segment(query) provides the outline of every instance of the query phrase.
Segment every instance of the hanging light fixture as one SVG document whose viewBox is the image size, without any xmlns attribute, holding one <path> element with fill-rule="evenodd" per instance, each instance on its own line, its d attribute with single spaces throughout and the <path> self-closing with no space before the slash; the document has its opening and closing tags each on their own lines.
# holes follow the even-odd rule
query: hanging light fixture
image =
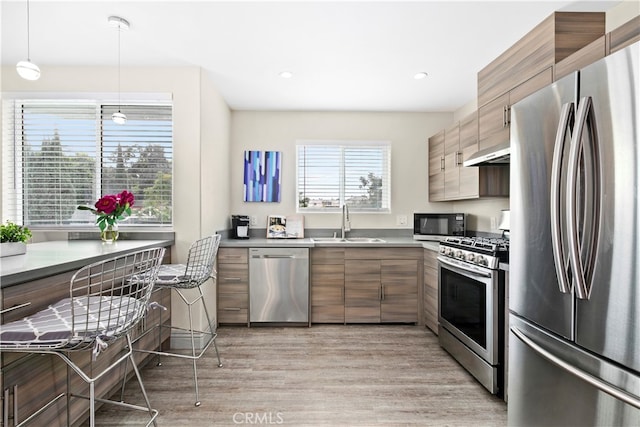
<svg viewBox="0 0 640 427">
<path fill-rule="evenodd" d="M 121 112 L 121 91 L 120 87 L 121 77 L 121 66 L 120 62 L 121 60 L 120 47 L 121 45 L 120 40 L 120 36 L 121 32 L 129 29 L 130 25 L 128 21 L 120 17 L 114 16 L 110 16 L 108 19 L 109 25 L 117 29 L 118 33 L 118 111 L 112 114 L 112 120 L 117 124 L 124 124 L 127 122 L 127 118 L 125 114 Z"/>
<path fill-rule="evenodd" d="M 18 62 L 16 66 L 16 70 L 21 77 L 27 80 L 35 80 L 39 79 L 41 73 L 39 67 L 35 63 L 31 62 L 30 57 L 30 29 L 29 0 L 27 0 L 27 59 Z"/>
</svg>

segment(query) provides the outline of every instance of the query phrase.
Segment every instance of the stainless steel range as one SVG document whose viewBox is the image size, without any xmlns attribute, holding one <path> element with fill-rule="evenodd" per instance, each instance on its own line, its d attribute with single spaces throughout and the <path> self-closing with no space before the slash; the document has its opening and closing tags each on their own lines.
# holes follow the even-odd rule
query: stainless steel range
<svg viewBox="0 0 640 427">
<path fill-rule="evenodd" d="M 508 261 L 509 240 L 503 239 L 496 239 L 461 237 L 451 237 L 440 243 L 439 250 L 439 344 L 448 352 L 493 394 L 504 395 L 504 348 L 505 278 L 504 271 L 499 269 L 499 263 Z"/>
</svg>

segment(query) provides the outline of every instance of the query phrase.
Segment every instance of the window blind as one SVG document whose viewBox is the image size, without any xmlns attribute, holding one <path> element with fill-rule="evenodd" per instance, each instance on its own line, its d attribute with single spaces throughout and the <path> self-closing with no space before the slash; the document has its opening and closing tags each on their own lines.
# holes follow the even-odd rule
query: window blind
<svg viewBox="0 0 640 427">
<path fill-rule="evenodd" d="M 342 204 L 347 204 L 352 211 L 369 211 L 374 212 L 390 210 L 390 160 L 391 144 L 387 142 L 359 142 L 339 143 L 298 143 L 297 148 L 297 177 L 298 211 L 329 211 L 339 209 Z"/>
<path fill-rule="evenodd" d="M 172 179 L 172 111 L 169 105 L 129 105 L 121 107 L 129 119 L 126 125 L 117 125 L 111 121 L 111 113 L 118 107 L 101 104 L 95 101 L 65 100 L 14 100 L 3 103 L 4 126 L 3 131 L 3 217 L 36 228 L 40 227 L 91 226 L 95 225 L 95 216 L 89 212 L 76 210 L 79 204 L 92 205 L 104 194 L 114 194 L 126 189 L 134 193 L 136 200 L 132 215 L 120 224 L 142 224 L 171 225 Z"/>
</svg>

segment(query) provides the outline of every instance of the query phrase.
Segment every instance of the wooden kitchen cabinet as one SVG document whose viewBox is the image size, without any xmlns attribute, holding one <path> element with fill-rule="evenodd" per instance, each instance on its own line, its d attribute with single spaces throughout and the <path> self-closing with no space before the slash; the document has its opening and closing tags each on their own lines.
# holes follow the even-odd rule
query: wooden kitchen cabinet
<svg viewBox="0 0 640 427">
<path fill-rule="evenodd" d="M 460 163 L 458 166 L 459 182 L 458 199 L 463 199 L 476 198 L 480 196 L 479 180 L 481 172 L 478 167 L 464 167 L 462 162 L 472 154 L 478 151 L 478 120 L 477 111 L 460 120 L 459 126 L 459 141 Z M 482 171 L 483 175 L 486 172 Z"/>
<path fill-rule="evenodd" d="M 605 12 L 554 12 L 493 61 L 478 72 L 478 107 L 482 106 L 553 66 L 567 57 L 605 34 Z"/>
<path fill-rule="evenodd" d="M 380 273 L 381 281 L 380 321 L 383 323 L 390 322 L 418 323 L 418 289 L 419 259 L 405 259 L 397 260 L 383 259 L 381 262 L 381 269 Z"/>
<path fill-rule="evenodd" d="M 531 94 L 553 83 L 553 68 L 549 67 L 505 93 L 482 106 L 478 110 L 478 127 L 479 149 L 481 150 L 504 142 L 508 142 L 510 138 L 510 110 L 512 105 Z"/>
<path fill-rule="evenodd" d="M 424 249 L 423 252 L 424 259 L 423 266 L 424 274 L 423 297 L 423 302 L 425 325 L 437 335 L 438 333 L 438 269 L 437 252 L 429 249 Z"/>
<path fill-rule="evenodd" d="M 567 75 L 603 58 L 606 56 L 606 36 L 602 36 L 583 48 L 577 51 L 563 60 L 556 64 L 555 69 L 554 81 L 556 81 Z"/>
<path fill-rule="evenodd" d="M 312 323 L 344 323 L 345 319 L 345 271 L 344 248 L 340 247 L 326 247 L 324 248 L 314 248 L 310 251 L 311 255 L 310 274 L 311 296 L 311 319 Z"/>
<path fill-rule="evenodd" d="M 444 200 L 444 185 L 445 181 L 444 170 L 444 163 L 445 161 L 444 154 L 445 132 L 444 130 L 429 138 L 428 143 L 429 170 L 428 175 L 429 201 L 440 201 Z"/>
<path fill-rule="evenodd" d="M 474 112 L 452 126 L 429 138 L 430 171 L 429 176 L 429 200 L 434 201 L 471 199 L 482 197 L 501 197 L 509 195 L 509 168 L 499 166 L 481 167 L 464 167 L 463 161 L 478 150 L 478 114 Z M 444 170 L 438 170 L 435 174 L 431 174 L 432 169 L 439 167 L 443 164 Z M 506 133 L 508 139 L 508 129 Z"/>
<path fill-rule="evenodd" d="M 421 279 L 422 249 L 406 248 L 362 248 L 345 248 L 345 323 L 418 323 L 418 285 Z"/>
<path fill-rule="evenodd" d="M 357 259 L 353 260 L 345 260 L 345 323 L 380 323 L 381 315 L 381 260 L 377 259 Z"/>
<path fill-rule="evenodd" d="M 248 324 L 249 320 L 248 314 L 249 300 L 249 279 L 248 248 L 219 248 L 217 259 L 217 318 L 218 324 Z"/>
<path fill-rule="evenodd" d="M 607 55 L 613 53 L 630 45 L 640 40 L 640 15 L 633 18 L 624 24 L 613 30 L 607 34 Z"/>
<path fill-rule="evenodd" d="M 444 153 L 444 200 L 454 200 L 459 197 L 460 181 L 460 169 L 462 166 L 462 161 L 460 149 L 460 126 L 458 123 L 446 129 L 445 130 Z"/>
</svg>

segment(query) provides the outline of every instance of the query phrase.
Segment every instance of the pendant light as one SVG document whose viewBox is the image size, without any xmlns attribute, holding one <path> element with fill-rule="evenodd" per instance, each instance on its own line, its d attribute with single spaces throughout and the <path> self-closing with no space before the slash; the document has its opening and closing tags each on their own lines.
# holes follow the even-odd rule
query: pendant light
<svg viewBox="0 0 640 427">
<path fill-rule="evenodd" d="M 120 17 L 114 16 L 110 16 L 108 19 L 109 25 L 117 29 L 118 33 L 118 111 L 112 114 L 112 120 L 117 124 L 124 124 L 127 122 L 127 118 L 125 114 L 121 112 L 121 91 L 120 87 L 121 77 L 121 67 L 120 60 L 121 62 L 120 45 L 121 47 L 120 39 L 120 35 L 122 31 L 128 30 L 130 26 L 128 21 Z"/>
<path fill-rule="evenodd" d="M 27 0 L 27 59 L 18 62 L 16 66 L 16 70 L 21 77 L 27 80 L 35 80 L 39 79 L 41 73 L 39 67 L 35 63 L 31 62 L 30 57 L 30 27 L 29 0 Z"/>
</svg>

